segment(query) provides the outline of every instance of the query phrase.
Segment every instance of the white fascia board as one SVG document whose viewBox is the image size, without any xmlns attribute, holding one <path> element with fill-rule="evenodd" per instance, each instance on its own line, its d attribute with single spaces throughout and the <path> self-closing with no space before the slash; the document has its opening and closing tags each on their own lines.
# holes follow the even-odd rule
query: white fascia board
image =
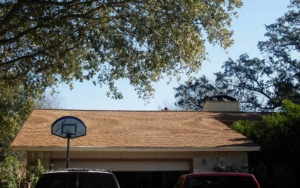
<svg viewBox="0 0 300 188">
<path fill-rule="evenodd" d="M 204 147 L 200 148 L 190 147 L 166 148 L 157 148 L 135 147 L 98 147 L 78 146 L 72 147 L 71 145 L 70 150 L 71 151 L 111 151 L 132 152 L 139 152 L 137 151 L 144 152 L 187 152 L 208 151 L 260 151 L 260 146 L 250 147 Z M 66 151 L 68 147 L 64 146 L 49 146 L 45 147 L 41 146 L 37 147 L 35 146 L 29 147 L 31 146 L 17 146 L 19 147 L 14 146 L 11 150 L 18 151 Z"/>
</svg>

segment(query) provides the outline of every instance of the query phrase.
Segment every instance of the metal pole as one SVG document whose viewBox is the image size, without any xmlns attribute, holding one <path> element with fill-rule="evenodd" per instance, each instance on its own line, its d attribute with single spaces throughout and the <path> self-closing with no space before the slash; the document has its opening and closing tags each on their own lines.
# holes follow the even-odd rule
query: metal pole
<svg viewBox="0 0 300 188">
<path fill-rule="evenodd" d="M 67 135 L 68 142 L 67 145 L 67 155 L 66 168 L 69 168 L 69 151 L 70 139 L 70 135 Z"/>
</svg>

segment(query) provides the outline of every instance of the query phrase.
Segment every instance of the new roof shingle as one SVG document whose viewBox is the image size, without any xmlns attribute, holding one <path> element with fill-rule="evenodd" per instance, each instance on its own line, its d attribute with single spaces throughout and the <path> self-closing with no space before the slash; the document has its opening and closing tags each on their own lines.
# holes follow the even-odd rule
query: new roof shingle
<svg viewBox="0 0 300 188">
<path fill-rule="evenodd" d="M 226 118 L 222 113 L 187 111 L 109 111 L 75 110 L 34 110 L 15 139 L 11 146 L 16 150 L 34 150 L 38 149 L 42 150 L 66 147 L 67 140 L 51 134 L 51 126 L 54 121 L 63 116 L 74 116 L 82 120 L 87 126 L 87 135 L 75 139 L 71 139 L 71 147 L 76 148 L 85 148 L 86 150 L 96 148 L 151 148 L 153 149 L 166 148 L 170 149 L 175 148 L 190 148 L 194 149 L 232 147 L 247 148 L 251 151 L 251 148 L 260 148 L 255 143 L 230 128 L 217 119 L 223 116 Z"/>
</svg>

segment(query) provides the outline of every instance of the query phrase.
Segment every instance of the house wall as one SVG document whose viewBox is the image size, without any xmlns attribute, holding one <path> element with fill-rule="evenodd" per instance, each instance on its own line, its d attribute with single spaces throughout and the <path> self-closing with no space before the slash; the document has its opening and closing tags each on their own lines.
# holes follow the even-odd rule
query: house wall
<svg viewBox="0 0 300 188">
<path fill-rule="evenodd" d="M 98 160 L 117 160 L 121 161 L 132 160 L 147 160 L 151 161 L 155 160 L 159 161 L 164 160 L 168 161 L 177 160 L 190 160 L 190 168 L 191 172 L 206 172 L 213 171 L 213 168 L 216 166 L 225 170 L 230 168 L 236 171 L 244 172 L 248 172 L 248 159 L 246 151 L 219 151 L 211 152 L 213 151 L 201 152 L 104 152 L 96 151 L 86 152 L 82 151 L 78 152 L 70 151 L 70 161 L 75 160 L 85 161 Z M 27 154 L 27 161 L 33 161 L 37 159 L 41 160 L 43 166 L 47 169 L 51 169 L 51 161 L 60 160 L 66 160 L 66 152 L 60 151 L 50 151 L 46 152 L 30 151 Z"/>
<path fill-rule="evenodd" d="M 228 170 L 232 171 L 243 172 L 249 172 L 248 165 L 248 157 L 247 152 L 239 151 L 230 151 L 226 152 L 200 152 L 196 153 L 193 157 L 193 172 L 205 172 L 212 171 L 212 169 L 217 168 L 221 169 L 224 171 L 228 171 Z"/>
</svg>

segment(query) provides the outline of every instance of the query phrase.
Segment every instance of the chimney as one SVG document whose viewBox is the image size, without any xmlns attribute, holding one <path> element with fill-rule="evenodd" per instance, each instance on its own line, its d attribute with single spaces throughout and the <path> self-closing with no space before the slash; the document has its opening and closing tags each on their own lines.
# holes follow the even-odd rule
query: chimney
<svg viewBox="0 0 300 188">
<path fill-rule="evenodd" d="M 203 111 L 216 111 L 220 112 L 231 111 L 240 111 L 240 104 L 235 98 L 225 95 L 214 95 L 216 96 L 208 97 L 207 98 L 203 105 Z"/>
</svg>

